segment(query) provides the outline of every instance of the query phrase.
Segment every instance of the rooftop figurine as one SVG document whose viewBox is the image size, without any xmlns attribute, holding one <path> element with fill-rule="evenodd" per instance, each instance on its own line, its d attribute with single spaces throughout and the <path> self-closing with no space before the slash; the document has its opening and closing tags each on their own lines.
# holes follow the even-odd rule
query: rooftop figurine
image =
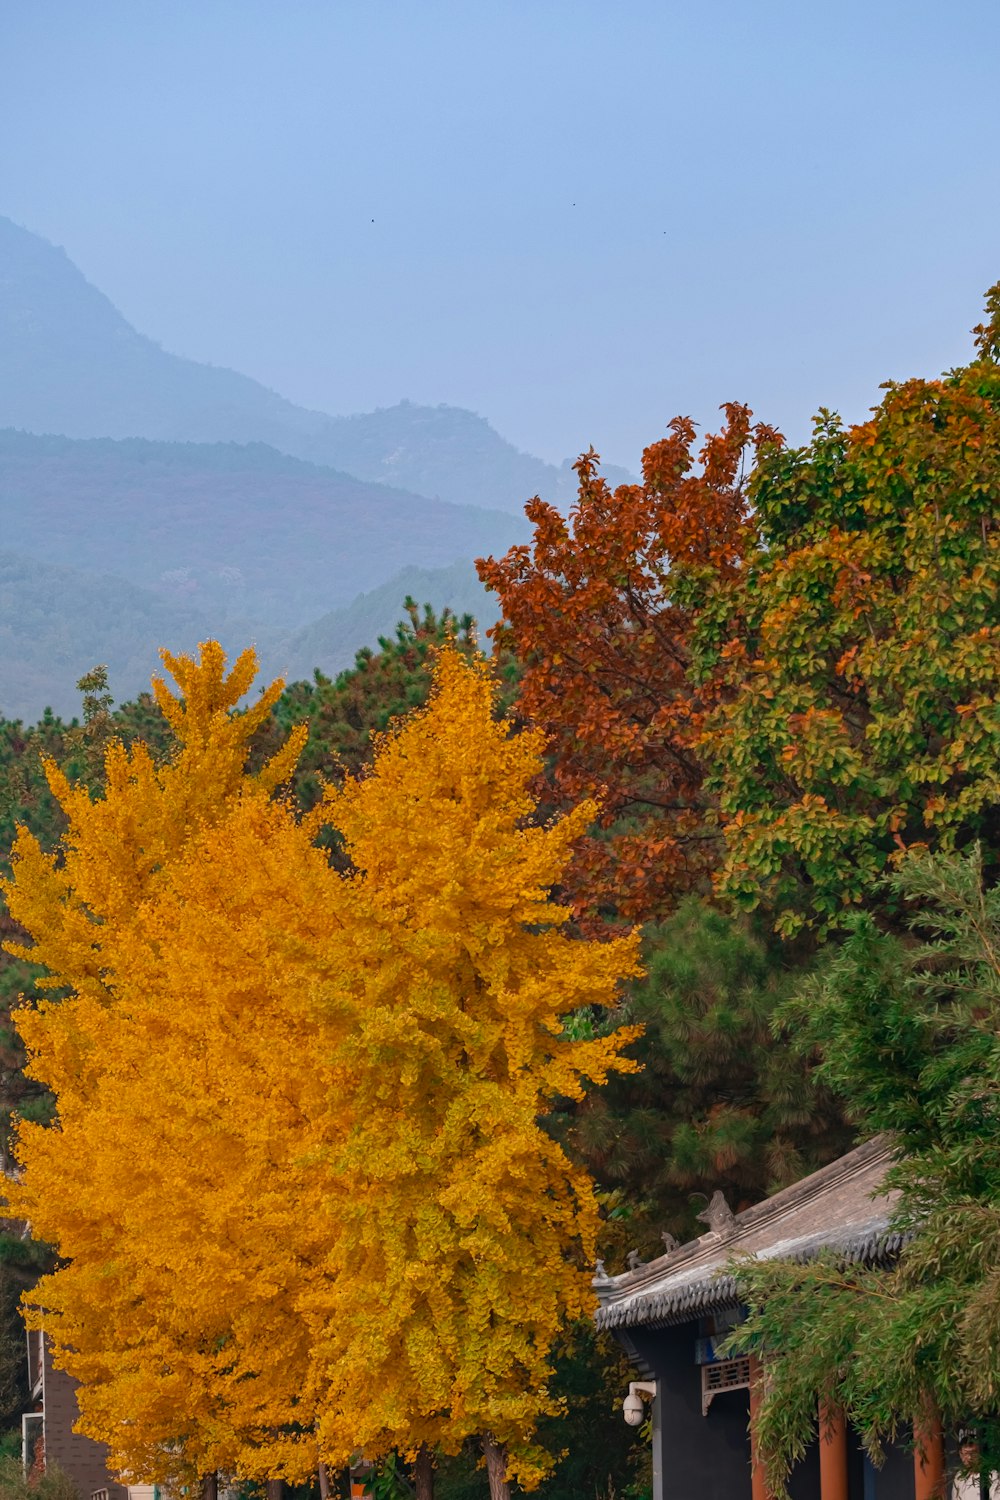
<svg viewBox="0 0 1000 1500">
<path fill-rule="evenodd" d="M 711 1232 L 724 1236 L 731 1232 L 735 1222 L 735 1216 L 721 1190 L 716 1190 L 713 1194 L 705 1209 L 696 1216 L 699 1221 L 707 1224 Z"/>
</svg>

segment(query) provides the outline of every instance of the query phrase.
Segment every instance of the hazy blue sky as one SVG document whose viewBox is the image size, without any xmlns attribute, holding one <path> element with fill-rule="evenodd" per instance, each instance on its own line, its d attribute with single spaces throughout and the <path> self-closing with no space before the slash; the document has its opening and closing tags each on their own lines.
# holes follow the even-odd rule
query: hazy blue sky
<svg viewBox="0 0 1000 1500">
<path fill-rule="evenodd" d="M 174 351 L 246 371 L 301 403 L 341 413 L 409 399 L 472 406 L 520 446 L 557 460 L 593 442 L 606 458 L 630 464 L 678 410 L 710 422 L 720 401 L 738 397 L 798 437 L 820 403 L 860 417 L 885 377 L 934 372 L 965 357 L 985 286 L 1000 276 L 1000 0 L 843 0 L 830 6 L 804 0 L 248 0 L 0 0 L 0 211 L 60 244 L 139 328 Z"/>
</svg>

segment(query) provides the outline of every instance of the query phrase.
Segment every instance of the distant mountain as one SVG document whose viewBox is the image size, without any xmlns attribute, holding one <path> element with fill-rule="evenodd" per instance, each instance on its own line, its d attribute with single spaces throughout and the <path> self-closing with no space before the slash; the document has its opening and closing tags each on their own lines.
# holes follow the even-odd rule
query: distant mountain
<svg viewBox="0 0 1000 1500">
<path fill-rule="evenodd" d="M 47 705 L 66 717 L 80 713 L 80 694 L 74 689 L 78 679 L 98 662 L 108 664 L 112 688 L 119 699 L 130 697 L 145 687 L 158 664 L 157 649 L 162 644 L 177 650 L 190 650 L 211 632 L 208 621 L 190 606 L 172 602 L 115 577 L 91 575 L 4 552 L 0 554 L 0 715 L 34 723 Z M 220 634 L 229 649 L 248 644 L 250 630 L 234 626 Z"/>
<path fill-rule="evenodd" d="M 391 635 L 404 614 L 403 602 L 409 595 L 420 605 L 430 604 L 439 612 L 447 606 L 458 616 L 469 613 L 475 617 L 485 646 L 485 633 L 501 616 L 497 598 L 482 586 L 471 563 L 460 562 L 449 568 L 433 570 L 408 567 L 378 588 L 361 595 L 344 607 L 330 612 L 283 643 L 268 656 L 268 662 L 288 680 L 311 678 L 316 667 L 331 676 L 351 664 L 357 651 L 362 646 L 376 646 L 380 637 Z"/>
<path fill-rule="evenodd" d="M 167 441 L 265 443 L 285 454 L 452 503 L 519 511 L 535 492 L 564 503 L 574 492 L 573 474 L 518 451 L 480 417 L 461 408 L 400 405 L 360 416 L 334 417 L 299 407 L 244 375 L 170 354 L 133 328 L 102 293 L 90 284 L 62 250 L 8 220 L 0 217 L 0 426 L 75 437 L 144 438 Z M 615 481 L 628 477 L 614 470 Z"/>
<path fill-rule="evenodd" d="M 528 534 L 523 516 L 459 506 L 367 482 L 285 456 L 264 445 L 160 443 L 143 440 L 74 439 L 0 430 L 0 534 L 6 547 L 57 565 L 117 575 L 183 609 L 197 611 L 218 630 L 229 619 L 252 619 L 259 628 L 285 634 L 377 587 L 405 567 L 438 568 L 484 553 L 501 551 Z"/>
</svg>

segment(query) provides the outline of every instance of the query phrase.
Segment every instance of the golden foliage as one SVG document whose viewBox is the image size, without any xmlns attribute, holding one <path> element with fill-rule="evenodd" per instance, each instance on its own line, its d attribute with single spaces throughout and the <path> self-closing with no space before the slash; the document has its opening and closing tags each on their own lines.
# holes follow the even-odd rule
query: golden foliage
<svg viewBox="0 0 1000 1500">
<path fill-rule="evenodd" d="M 593 809 L 586 805 L 545 829 L 530 824 L 542 741 L 494 720 L 494 689 L 486 666 L 443 651 L 430 705 L 379 741 L 371 775 L 349 781 L 303 823 L 274 792 L 294 762 L 294 739 L 257 778 L 245 774 L 246 740 L 274 689 L 247 715 L 234 711 L 253 674 L 249 655 L 226 678 L 221 650 L 208 645 L 200 662 L 167 659 L 182 692 L 158 691 L 182 746 L 166 769 L 111 747 L 104 796 L 94 799 L 52 778 L 70 822 L 63 852 L 50 862 L 22 832 L 8 895 L 53 983 L 71 993 L 18 1016 L 36 1075 L 57 1095 L 57 1126 L 21 1126 L 15 1207 L 68 1261 L 35 1290 L 28 1314 L 52 1333 L 61 1363 L 82 1380 L 83 1429 L 111 1444 L 114 1463 L 138 1477 L 182 1480 L 218 1468 L 250 1477 L 305 1477 L 321 1452 L 329 1462 L 427 1442 L 454 1449 L 469 1434 L 488 1431 L 511 1447 L 513 1471 L 530 1486 L 546 1465 L 531 1439 L 538 1417 L 549 1410 L 550 1349 L 565 1319 L 586 1311 L 597 1211 L 589 1179 L 572 1166 L 541 1124 L 551 1103 L 632 1064 L 620 1056 L 630 1031 L 587 1042 L 569 1039 L 564 1019 L 582 1006 L 611 1006 L 619 977 L 636 971 L 635 941 L 582 942 L 562 931 L 566 914 L 551 894 Z M 314 842 L 323 823 L 340 830 L 354 868 L 339 876 Z"/>
<path fill-rule="evenodd" d="M 630 1031 L 593 1041 L 571 1041 L 563 1019 L 583 1006 L 611 1005 L 619 977 L 636 971 L 635 941 L 581 942 L 560 931 L 568 913 L 550 897 L 593 810 L 586 804 L 547 828 L 525 824 L 535 808 L 529 788 L 540 770 L 542 738 L 493 721 L 493 689 L 487 669 L 446 651 L 439 660 L 431 704 L 381 741 L 371 777 L 352 780 L 329 797 L 325 813 L 341 831 L 357 875 L 351 884 L 361 945 L 359 1023 L 344 1052 L 355 1083 L 355 1117 L 342 1161 L 345 1232 L 324 1299 L 317 1377 L 330 1383 L 316 1394 L 323 1440 L 330 1450 L 424 1441 L 454 1448 L 470 1432 L 490 1431 L 511 1446 L 520 1482 L 536 1479 L 544 1459 L 531 1449 L 531 1434 L 548 1401 L 549 1352 L 563 1321 L 590 1309 L 589 1287 L 579 1267 L 592 1259 L 597 1212 L 590 1181 L 572 1166 L 539 1121 L 554 1098 L 580 1098 L 584 1079 L 602 1082 L 610 1069 L 631 1067 L 619 1054 Z M 374 1286 L 381 1288 L 379 1305 L 363 1311 Z"/>
</svg>

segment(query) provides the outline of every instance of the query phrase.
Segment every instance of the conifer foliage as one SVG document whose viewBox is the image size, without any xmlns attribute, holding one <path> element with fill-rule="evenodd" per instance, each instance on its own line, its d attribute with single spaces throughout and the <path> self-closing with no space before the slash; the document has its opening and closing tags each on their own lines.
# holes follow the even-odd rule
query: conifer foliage
<svg viewBox="0 0 1000 1500">
<path fill-rule="evenodd" d="M 822 1048 L 824 1077 L 840 1092 L 865 1135 L 884 1131 L 894 1154 L 886 1185 L 899 1191 L 889 1226 L 906 1238 L 897 1263 L 890 1269 L 847 1263 L 832 1253 L 808 1263 L 737 1261 L 744 1299 L 755 1311 L 734 1342 L 762 1354 L 765 1376 L 757 1432 L 776 1494 L 814 1434 L 818 1399 L 843 1410 L 876 1459 L 918 1411 L 935 1408 L 947 1429 L 975 1428 L 985 1466 L 1000 1471 L 1000 927 L 1000 891 L 984 888 L 980 850 L 966 857 L 911 853 L 891 880 L 892 895 L 908 912 L 913 932 L 910 942 L 880 931 L 870 914 L 855 914 L 849 938 L 821 975 L 788 1002 L 785 1013 L 804 1047 Z"/>
<path fill-rule="evenodd" d="M 733 1208 L 744 1208 L 820 1166 L 851 1145 L 852 1134 L 830 1089 L 815 1082 L 810 1059 L 795 1052 L 784 1029 L 775 1036 L 775 1015 L 807 968 L 782 949 L 762 924 L 728 914 L 691 895 L 662 923 L 649 925 L 644 934 L 645 977 L 631 986 L 626 1012 L 643 1030 L 633 1051 L 642 1068 L 635 1074 L 613 1078 L 606 1089 L 591 1092 L 564 1125 L 576 1151 L 619 1210 L 615 1221 L 629 1236 L 627 1245 L 653 1256 L 662 1253 L 661 1235 L 665 1230 L 685 1240 L 702 1232 L 696 1218 L 705 1192 L 723 1188 Z M 607 1225 L 603 1245 L 612 1248 Z"/>
<path fill-rule="evenodd" d="M 637 970 L 635 941 L 587 942 L 564 931 L 567 914 L 551 897 L 593 807 L 539 827 L 531 787 L 541 768 L 541 737 L 498 720 L 488 667 L 443 650 L 430 703 L 380 740 L 370 776 L 348 779 L 302 820 L 277 790 L 290 776 L 302 736 L 295 736 L 257 773 L 248 772 L 249 739 L 281 688 L 274 684 L 248 713 L 235 710 L 254 673 L 249 653 L 228 676 L 220 649 L 206 645 L 199 660 L 165 658 L 180 691 L 156 690 L 180 747 L 161 768 L 140 747 L 107 749 L 105 794 L 95 796 L 48 772 L 69 824 L 58 859 L 21 833 L 7 897 L 58 997 L 18 1016 L 35 1074 L 56 1096 L 56 1126 L 22 1124 L 18 1152 L 24 1171 L 11 1203 L 65 1259 L 30 1297 L 66 1368 L 81 1378 L 84 1430 L 110 1444 L 113 1463 L 136 1476 L 186 1482 L 218 1468 L 253 1478 L 303 1478 L 318 1462 L 433 1446 L 450 1452 L 478 1433 L 498 1496 L 512 1473 L 530 1487 L 551 1461 L 533 1439 L 538 1420 L 558 1404 L 549 1392 L 553 1347 L 566 1320 L 586 1314 L 598 1212 L 590 1182 L 538 1123 L 551 1104 L 632 1065 L 621 1054 L 632 1030 L 578 1041 L 565 1023 L 575 1010 L 612 1007 L 618 981 Z M 326 825 L 337 830 L 351 866 L 334 870 L 317 840 Z"/>
</svg>

